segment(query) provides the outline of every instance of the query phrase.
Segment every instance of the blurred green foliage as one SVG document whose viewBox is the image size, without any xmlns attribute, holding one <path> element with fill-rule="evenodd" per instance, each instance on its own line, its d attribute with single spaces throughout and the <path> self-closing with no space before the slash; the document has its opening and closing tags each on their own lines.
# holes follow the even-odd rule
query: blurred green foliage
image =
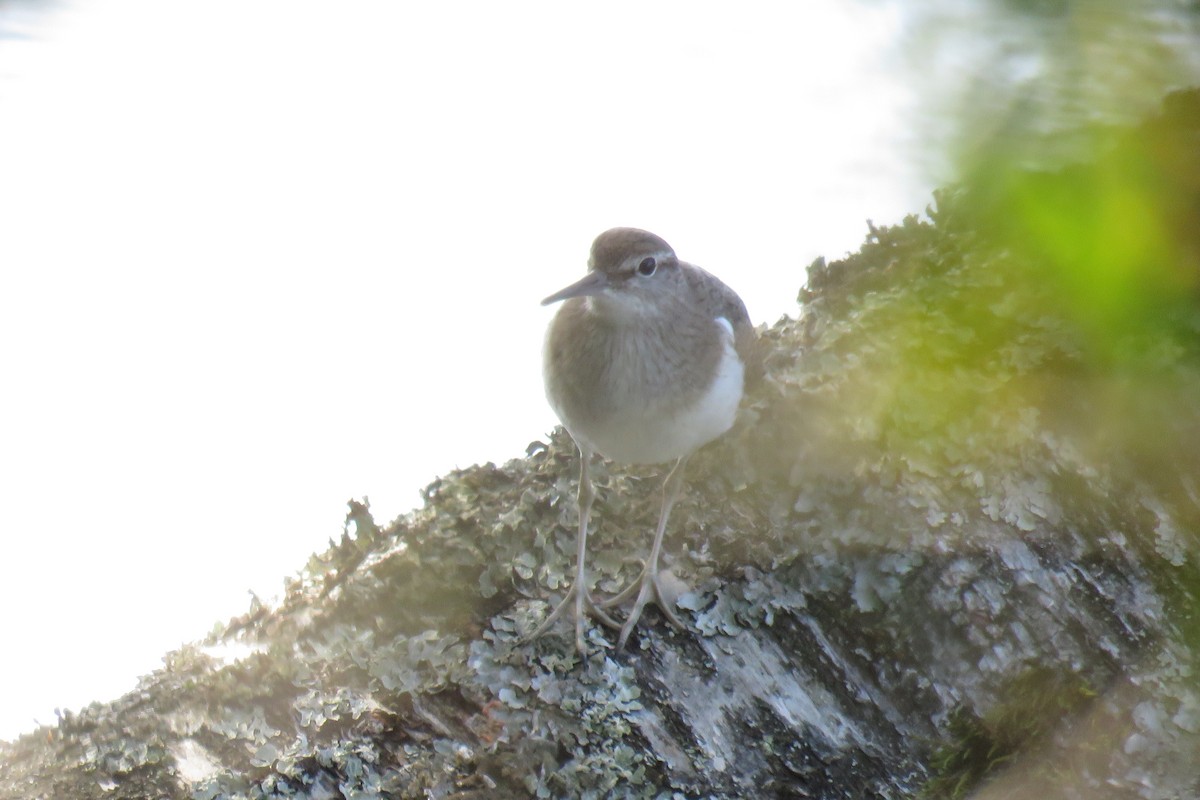
<svg viewBox="0 0 1200 800">
<path fill-rule="evenodd" d="M 1200 147 L 1195 99 L 1179 93 L 1162 106 L 1166 94 L 1200 84 L 1200 4 L 1167 0 L 978 0 L 968 3 L 941 2 L 902 5 L 909 23 L 902 51 L 912 65 L 917 98 L 917 138 L 930 160 L 940 162 L 941 176 L 972 188 L 972 205 L 982 227 L 1000 233 L 1022 261 L 1036 265 L 1064 311 L 1084 328 L 1084 345 L 1099 357 L 1117 357 L 1122 336 L 1141 327 L 1174 323 L 1200 291 L 1200 204 Z"/>
<path fill-rule="evenodd" d="M 976 201 L 974 212 L 981 223 L 1028 263 L 1036 264 L 1063 310 L 1086 333 L 1085 344 L 1100 358 L 1123 358 L 1117 343 L 1131 332 L 1176 325 L 1195 326 L 1190 312 L 1200 294 L 1200 96 L 1194 90 L 1172 94 L 1159 112 L 1134 129 L 1112 138 L 1102 156 L 1086 164 L 1073 164 L 1054 171 L 1020 171 L 1002 154 L 973 162 L 967 180 Z"/>
</svg>

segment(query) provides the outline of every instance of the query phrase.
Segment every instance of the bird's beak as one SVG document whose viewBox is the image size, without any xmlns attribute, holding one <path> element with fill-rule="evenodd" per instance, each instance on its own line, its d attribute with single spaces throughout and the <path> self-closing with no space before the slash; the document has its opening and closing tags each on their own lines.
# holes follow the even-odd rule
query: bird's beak
<svg viewBox="0 0 1200 800">
<path fill-rule="evenodd" d="M 604 272 L 596 271 L 591 271 L 578 281 L 563 289 L 547 297 L 541 301 L 541 305 L 547 305 L 571 298 L 585 296 L 592 296 L 601 293 L 609 285 L 607 276 Z"/>
</svg>

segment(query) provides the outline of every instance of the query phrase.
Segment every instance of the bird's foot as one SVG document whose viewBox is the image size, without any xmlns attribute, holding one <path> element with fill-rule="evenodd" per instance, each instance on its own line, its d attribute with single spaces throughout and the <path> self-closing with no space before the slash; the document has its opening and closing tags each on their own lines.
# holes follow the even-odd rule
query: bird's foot
<svg viewBox="0 0 1200 800">
<path fill-rule="evenodd" d="M 521 643 L 528 643 L 545 633 L 561 615 L 573 607 L 575 611 L 575 632 L 576 646 L 581 656 L 587 655 L 584 636 L 584 618 L 589 615 L 606 626 L 615 630 L 621 628 L 621 624 L 616 621 L 603 610 L 602 604 L 596 602 L 586 589 L 580 590 L 577 581 L 571 588 L 561 602 L 541 624 L 530 634 L 522 638 Z"/>
<path fill-rule="evenodd" d="M 631 597 L 636 597 L 628 618 L 622 627 L 618 641 L 618 650 L 622 650 L 628 638 L 639 618 L 646 603 L 653 602 L 672 625 L 681 630 L 686 630 L 686 626 L 674 612 L 675 598 L 679 592 L 664 590 L 661 577 L 664 573 L 653 571 L 647 566 L 642 569 L 641 576 L 618 594 L 599 603 L 600 607 L 607 608 L 624 603 Z"/>
</svg>

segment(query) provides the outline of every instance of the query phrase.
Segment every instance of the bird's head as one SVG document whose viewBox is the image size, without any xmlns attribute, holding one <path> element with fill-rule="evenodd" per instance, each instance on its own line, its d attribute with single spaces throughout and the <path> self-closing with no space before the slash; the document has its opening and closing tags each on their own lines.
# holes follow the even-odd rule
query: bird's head
<svg viewBox="0 0 1200 800">
<path fill-rule="evenodd" d="M 546 305 L 574 298 L 591 298 L 591 308 L 613 316 L 642 316 L 655 313 L 663 304 L 663 299 L 673 294 L 673 276 L 678 273 L 679 262 L 672 248 L 656 234 L 634 228 L 613 228 L 599 235 L 592 244 L 587 274 L 580 280 L 542 300 L 542 304 Z"/>
</svg>

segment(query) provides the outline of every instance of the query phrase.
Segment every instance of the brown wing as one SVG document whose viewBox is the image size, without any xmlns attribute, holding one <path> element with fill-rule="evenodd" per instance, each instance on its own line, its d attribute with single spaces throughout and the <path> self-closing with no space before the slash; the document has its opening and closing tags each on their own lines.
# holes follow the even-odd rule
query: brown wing
<svg viewBox="0 0 1200 800">
<path fill-rule="evenodd" d="M 758 345 L 757 337 L 744 303 L 736 292 L 710 273 L 691 264 L 681 265 L 689 276 L 689 284 L 713 317 L 725 317 L 732 325 L 735 337 L 735 347 L 745 366 L 745 379 L 747 388 L 754 386 L 761 378 L 763 373 L 762 360 Z"/>
</svg>

